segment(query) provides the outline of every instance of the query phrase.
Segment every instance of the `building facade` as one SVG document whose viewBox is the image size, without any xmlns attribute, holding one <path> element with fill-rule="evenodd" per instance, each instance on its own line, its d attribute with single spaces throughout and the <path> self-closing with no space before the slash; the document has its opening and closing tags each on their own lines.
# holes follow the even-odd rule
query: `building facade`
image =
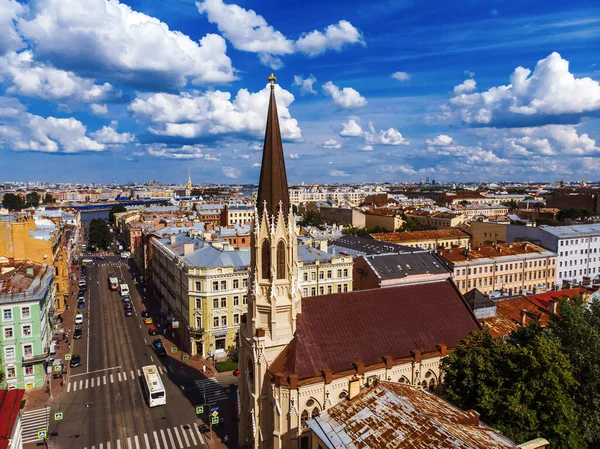
<svg viewBox="0 0 600 449">
<path fill-rule="evenodd" d="M 455 247 L 462 248 L 469 246 L 470 238 L 468 234 L 458 229 L 444 229 L 442 230 L 418 231 L 411 232 L 391 233 L 377 233 L 371 234 L 372 238 L 379 241 L 403 245 L 409 247 L 420 248 L 426 250 L 434 250 L 440 248 L 446 249 Z"/>
</svg>

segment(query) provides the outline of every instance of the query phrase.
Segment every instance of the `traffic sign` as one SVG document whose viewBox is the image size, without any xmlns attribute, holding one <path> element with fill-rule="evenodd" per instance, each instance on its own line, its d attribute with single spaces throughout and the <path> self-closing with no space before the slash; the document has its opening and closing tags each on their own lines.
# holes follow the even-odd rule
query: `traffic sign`
<svg viewBox="0 0 600 449">
<path fill-rule="evenodd" d="M 59 372 L 62 371 L 62 365 L 54 365 L 54 370 L 55 372 Z"/>
<path fill-rule="evenodd" d="M 218 414 L 218 410 L 213 410 L 212 413 L 212 417 L 214 418 L 218 418 L 219 412 Z"/>
<path fill-rule="evenodd" d="M 203 414 L 204 412 L 204 406 L 196 406 L 195 408 L 197 416 L 198 415 Z"/>
<path fill-rule="evenodd" d="M 174 345 L 171 349 L 172 354 L 173 353 L 176 353 L 178 350 L 179 349 L 175 346 Z"/>
<path fill-rule="evenodd" d="M 72 354 L 68 353 L 64 355 L 64 359 L 67 361 L 70 361 L 72 357 Z"/>
<path fill-rule="evenodd" d="M 182 356 L 182 361 L 187 361 L 189 360 L 189 356 L 184 354 Z"/>
<path fill-rule="evenodd" d="M 63 413 L 61 412 L 56 412 L 54 415 L 54 420 L 58 421 L 63 419 Z"/>
<path fill-rule="evenodd" d="M 219 418 L 217 417 L 212 417 L 211 419 L 211 423 L 214 425 L 219 424 Z"/>
<path fill-rule="evenodd" d="M 39 430 L 37 433 L 38 439 L 45 439 L 47 436 L 47 431 L 45 430 Z"/>
</svg>

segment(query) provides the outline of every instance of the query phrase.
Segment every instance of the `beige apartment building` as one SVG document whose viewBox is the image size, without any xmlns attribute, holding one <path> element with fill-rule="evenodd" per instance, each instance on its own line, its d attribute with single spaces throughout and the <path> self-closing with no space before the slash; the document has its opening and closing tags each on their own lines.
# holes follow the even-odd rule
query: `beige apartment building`
<svg viewBox="0 0 600 449">
<path fill-rule="evenodd" d="M 444 229 L 440 230 L 436 230 L 392 233 L 377 233 L 371 234 L 371 237 L 376 240 L 418 248 L 429 250 L 434 250 L 440 248 L 466 248 L 469 244 L 470 238 L 468 234 L 458 229 Z"/>
<path fill-rule="evenodd" d="M 492 245 L 481 246 L 476 249 L 455 249 L 441 250 L 439 255 L 447 261 L 449 268 L 454 272 L 454 282 L 463 295 L 475 287 L 487 295 L 497 290 L 509 295 L 521 294 L 527 292 L 541 293 L 548 290 L 554 285 L 556 277 L 556 254 L 550 251 L 529 242 L 515 242 L 513 243 L 500 243 Z"/>
<path fill-rule="evenodd" d="M 469 232 L 471 236 L 471 242 L 473 247 L 477 247 L 483 245 L 493 244 L 498 242 L 503 243 L 507 241 L 507 225 L 503 224 L 487 222 L 473 221 L 469 223 Z"/>
<path fill-rule="evenodd" d="M 414 212 L 405 214 L 406 216 L 411 218 L 420 224 L 436 228 L 437 229 L 446 229 L 454 227 L 462 223 L 466 222 L 466 218 L 461 215 L 445 212 L 414 211 Z"/>
</svg>

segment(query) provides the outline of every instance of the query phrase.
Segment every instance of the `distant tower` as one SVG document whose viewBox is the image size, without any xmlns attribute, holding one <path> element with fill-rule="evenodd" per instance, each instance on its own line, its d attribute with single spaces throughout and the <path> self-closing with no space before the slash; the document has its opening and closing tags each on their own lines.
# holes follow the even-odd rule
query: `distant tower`
<svg viewBox="0 0 600 449">
<path fill-rule="evenodd" d="M 582 187 L 584 187 L 588 184 L 585 181 L 584 176 L 582 173 L 581 186 Z"/>
<path fill-rule="evenodd" d="M 192 189 L 192 184 L 190 172 L 190 168 L 188 166 L 188 174 L 187 189 L 191 191 Z"/>
</svg>

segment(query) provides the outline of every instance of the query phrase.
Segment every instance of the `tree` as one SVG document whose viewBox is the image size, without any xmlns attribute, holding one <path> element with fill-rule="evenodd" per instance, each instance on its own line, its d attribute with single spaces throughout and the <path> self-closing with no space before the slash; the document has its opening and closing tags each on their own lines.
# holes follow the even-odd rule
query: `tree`
<svg viewBox="0 0 600 449">
<path fill-rule="evenodd" d="M 238 345 L 229 345 L 226 350 L 228 358 L 233 361 L 237 362 L 238 360 L 239 354 L 239 350 L 237 346 Z"/>
<path fill-rule="evenodd" d="M 3 198 L 3 207 L 9 210 L 9 211 L 20 210 L 25 207 L 25 203 L 22 197 L 19 195 L 11 193 L 6 193 Z"/>
<path fill-rule="evenodd" d="M 124 206 L 120 204 L 116 204 L 110 209 L 108 217 L 111 224 L 114 223 L 114 214 L 117 213 L 126 212 L 127 210 Z"/>
<path fill-rule="evenodd" d="M 197 188 L 193 188 L 191 191 L 190 195 L 195 197 L 197 196 L 201 196 L 203 191 Z"/>
<path fill-rule="evenodd" d="M 527 334 L 517 335 L 506 341 L 493 338 L 487 330 L 479 331 L 470 334 L 468 343 L 459 344 L 457 349 L 442 362 L 447 399 L 463 409 L 476 409 L 481 415 L 483 420 L 517 442 L 523 442 L 542 436 L 550 441 L 552 447 L 561 449 L 585 447 L 578 423 L 578 415 L 572 395 L 578 385 L 573 375 L 573 369 L 568 358 L 562 351 L 560 341 L 549 333 L 534 329 Z"/>
<path fill-rule="evenodd" d="M 112 242 L 113 238 L 109 228 L 105 220 L 99 218 L 91 221 L 89 228 L 89 245 L 97 250 L 100 249 L 107 249 Z"/>
<path fill-rule="evenodd" d="M 52 204 L 56 203 L 56 200 L 50 193 L 46 193 L 43 203 L 46 204 Z"/>
<path fill-rule="evenodd" d="M 33 192 L 28 193 L 25 200 L 27 208 L 28 207 L 32 207 L 34 208 L 40 205 L 40 194 L 37 192 L 33 191 Z"/>
<path fill-rule="evenodd" d="M 322 230 L 324 221 L 320 216 L 319 212 L 313 211 L 306 211 L 302 216 L 301 221 L 300 219 L 299 225 L 303 227 L 306 226 L 313 226 L 317 227 Z"/>
<path fill-rule="evenodd" d="M 511 210 L 517 210 L 518 208 L 518 202 L 515 200 L 511 200 L 507 201 L 504 201 L 500 204 L 510 209 Z"/>
</svg>

